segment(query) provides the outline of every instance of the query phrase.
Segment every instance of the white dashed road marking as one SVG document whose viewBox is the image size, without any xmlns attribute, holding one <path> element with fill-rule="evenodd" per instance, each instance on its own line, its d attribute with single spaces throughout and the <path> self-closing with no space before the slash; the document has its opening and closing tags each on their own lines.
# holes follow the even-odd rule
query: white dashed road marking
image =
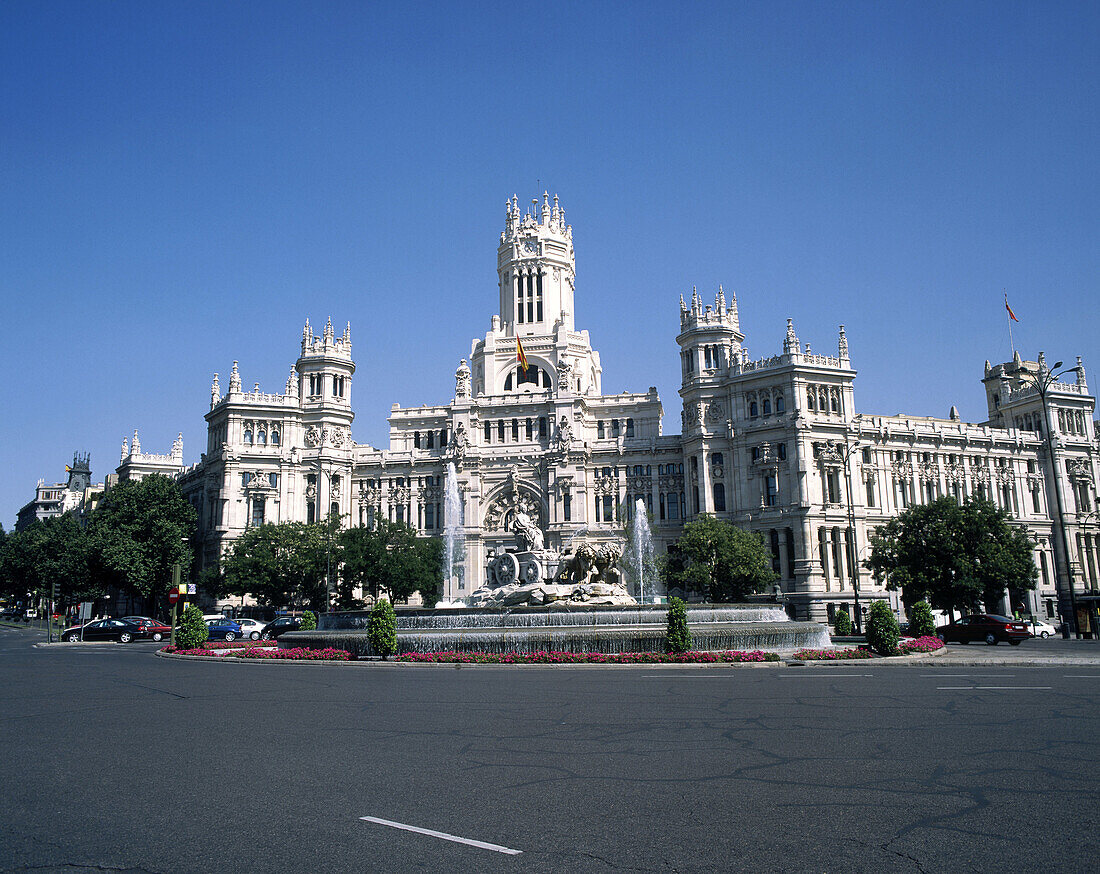
<svg viewBox="0 0 1100 874">
<path fill-rule="evenodd" d="M 374 817 L 364 816 L 360 820 L 408 831 L 434 837 L 445 840 L 511 855 L 519 855 L 522 851 L 495 844 L 457 836 L 433 830 L 427 829 Z"/>
<path fill-rule="evenodd" d="M 1037 690 L 1052 690 L 1051 686 L 974 686 L 955 686 L 935 687 L 939 690 Z"/>
</svg>

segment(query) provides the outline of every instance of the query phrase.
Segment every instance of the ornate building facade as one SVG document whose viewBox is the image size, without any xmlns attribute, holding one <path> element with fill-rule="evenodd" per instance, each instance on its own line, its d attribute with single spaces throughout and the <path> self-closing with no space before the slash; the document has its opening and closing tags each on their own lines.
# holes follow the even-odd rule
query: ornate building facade
<svg viewBox="0 0 1100 874">
<path fill-rule="evenodd" d="M 1078 589 L 1097 589 L 1100 560 L 1096 505 L 1099 452 L 1091 397 L 1079 358 L 1072 382 L 1054 381 L 1047 392 L 1049 424 L 1033 381 L 1050 373 L 1042 359 L 985 366 L 989 420 L 969 425 L 957 417 L 881 416 L 857 412 L 848 341 L 841 326 L 834 354 L 820 355 L 801 343 L 790 319 L 781 353 L 753 361 L 745 349 L 735 298 L 720 289 L 712 305 L 695 293 L 680 302 L 681 434 L 663 434 L 663 407 L 657 391 L 603 395 L 600 356 L 574 319 L 575 271 L 573 233 L 557 200 L 545 194 L 524 213 L 515 198 L 508 202 L 497 254 L 498 308 L 484 337 L 475 339 L 455 371 L 455 395 L 447 405 L 391 408 L 388 449 L 354 442 L 351 391 L 355 372 L 349 324 L 338 337 L 330 322 L 318 337 L 307 321 L 297 360 L 281 392 L 244 391 L 236 361 L 223 395 L 217 373 L 212 384 L 206 451 L 198 463 L 176 474 L 200 517 L 201 564 L 213 564 L 247 527 L 268 522 L 316 521 L 335 511 L 346 525 L 367 525 L 380 518 L 409 523 L 425 536 L 440 536 L 444 528 L 444 485 L 448 463 L 456 466 L 461 497 L 466 555 L 445 587 L 446 598 L 460 599 L 483 583 L 490 556 L 515 544 L 511 521 L 522 512 L 542 530 L 547 549 L 560 548 L 579 533 L 596 542 L 619 539 L 639 499 L 649 511 L 656 549 L 663 553 L 694 516 L 710 513 L 761 534 L 795 618 L 831 619 L 837 609 L 853 610 L 856 590 L 863 601 L 889 597 L 863 567 L 872 530 L 909 505 L 943 496 L 986 495 L 1031 533 L 1041 580 L 1029 606 L 1038 616 L 1065 612 L 1067 591 L 1054 571 L 1065 567 L 1056 528 L 1056 489 L 1064 504 L 1071 565 Z M 139 475 L 143 465 L 124 459 L 118 474 Z"/>
</svg>

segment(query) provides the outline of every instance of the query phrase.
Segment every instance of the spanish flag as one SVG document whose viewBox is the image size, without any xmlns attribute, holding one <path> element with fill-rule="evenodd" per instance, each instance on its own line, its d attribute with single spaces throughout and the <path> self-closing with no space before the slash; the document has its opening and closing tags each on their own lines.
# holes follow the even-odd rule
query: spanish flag
<svg viewBox="0 0 1100 874">
<path fill-rule="evenodd" d="M 517 354 L 516 359 L 523 371 L 526 371 L 529 365 L 520 339 L 517 335 L 516 342 L 517 340 Z"/>
<path fill-rule="evenodd" d="M 1012 321 L 1019 321 L 1017 317 L 1016 317 L 1007 300 L 1007 293 L 1005 293 L 1005 307 L 1009 316 Z"/>
</svg>

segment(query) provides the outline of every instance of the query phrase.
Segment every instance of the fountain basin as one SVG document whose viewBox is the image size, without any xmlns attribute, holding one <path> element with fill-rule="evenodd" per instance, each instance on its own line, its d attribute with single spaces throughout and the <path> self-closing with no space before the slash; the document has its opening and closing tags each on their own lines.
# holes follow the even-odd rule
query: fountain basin
<svg viewBox="0 0 1100 874">
<path fill-rule="evenodd" d="M 661 606 L 597 607 L 559 607 L 498 609 L 494 610 L 461 608 L 438 611 L 427 609 L 398 610 L 396 626 L 398 651 L 421 653 L 443 651 L 508 653 L 529 653 L 545 651 L 617 653 L 616 652 L 664 652 L 667 608 Z M 822 649 L 831 645 L 827 628 L 819 623 L 790 621 L 779 605 L 691 605 L 687 611 L 694 649 L 702 651 L 747 650 L 785 651 L 809 647 Z M 338 647 L 358 657 L 374 656 L 367 631 L 369 611 L 321 614 L 318 630 L 287 633 L 280 638 L 280 647 Z"/>
</svg>

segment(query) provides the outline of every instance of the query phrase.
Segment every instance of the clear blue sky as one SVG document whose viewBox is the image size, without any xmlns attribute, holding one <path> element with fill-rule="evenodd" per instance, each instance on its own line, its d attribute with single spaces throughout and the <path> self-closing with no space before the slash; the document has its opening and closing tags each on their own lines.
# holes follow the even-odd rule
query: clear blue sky
<svg viewBox="0 0 1100 874">
<path fill-rule="evenodd" d="M 355 440 L 386 447 L 389 405 L 447 402 L 456 366 L 497 309 L 495 251 L 508 195 L 527 203 L 540 187 L 559 194 L 575 231 L 578 321 L 603 355 L 605 391 L 660 389 L 667 433 L 679 433 L 678 299 L 694 285 L 711 298 L 720 282 L 739 296 L 742 329 L 753 357 L 779 352 L 788 316 L 815 351 L 834 350 L 838 323 L 848 327 L 860 411 L 944 416 L 953 403 L 969 421 L 983 420 L 982 362 L 1010 357 L 1002 288 L 1020 319 L 1015 342 L 1026 357 L 1084 358 L 1093 390 L 1100 388 L 1098 342 L 1100 5 L 1093 3 L 522 3 L 9 2 L 0 5 L 0 279 L 6 339 L 0 427 L 0 521 L 9 529 L 39 477 L 59 481 L 74 450 L 90 450 L 97 480 L 117 465 L 121 440 L 138 427 L 145 450 L 165 452 L 181 430 L 189 463 L 203 450 L 211 375 L 239 359 L 244 385 L 280 390 L 297 355 L 302 321 L 353 323 Z"/>
</svg>

